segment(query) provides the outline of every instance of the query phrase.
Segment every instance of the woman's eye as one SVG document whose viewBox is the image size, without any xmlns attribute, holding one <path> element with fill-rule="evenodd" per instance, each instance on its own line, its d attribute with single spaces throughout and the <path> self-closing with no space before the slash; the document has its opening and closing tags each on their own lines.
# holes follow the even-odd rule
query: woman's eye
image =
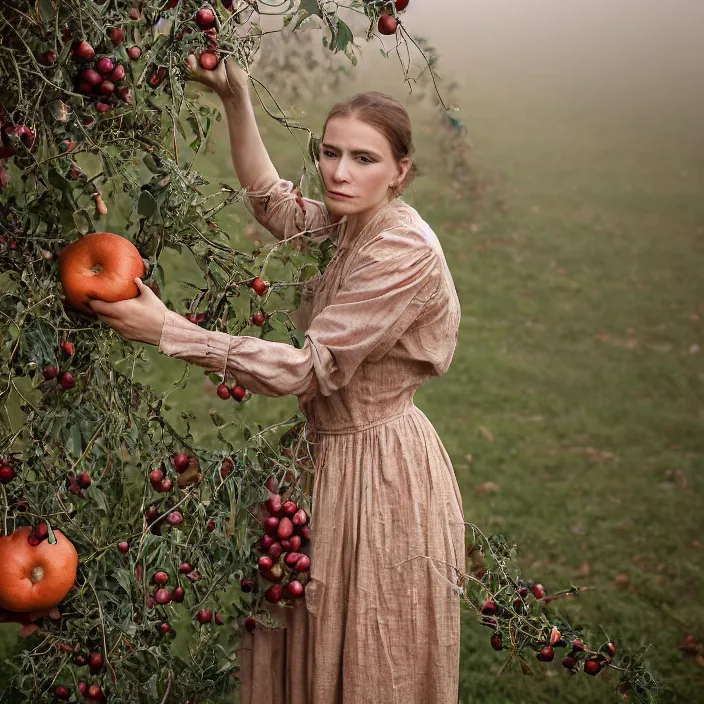
<svg viewBox="0 0 704 704">
<path fill-rule="evenodd" d="M 358 158 L 364 163 L 370 163 L 368 164 L 374 163 L 372 160 L 367 157 L 363 156 Z"/>
<path fill-rule="evenodd" d="M 324 151 L 323 153 L 325 157 L 332 158 L 336 155 L 335 154 L 329 151 Z"/>
</svg>

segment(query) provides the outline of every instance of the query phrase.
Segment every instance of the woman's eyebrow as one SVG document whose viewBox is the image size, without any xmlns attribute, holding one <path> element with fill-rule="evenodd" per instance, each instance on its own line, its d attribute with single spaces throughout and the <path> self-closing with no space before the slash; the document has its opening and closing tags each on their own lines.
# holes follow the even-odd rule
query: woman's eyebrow
<svg viewBox="0 0 704 704">
<path fill-rule="evenodd" d="M 376 159 L 382 158 L 377 154 L 371 151 L 367 150 L 353 150 L 351 153 L 355 156 L 369 156 Z M 344 151 L 337 146 L 330 144 L 326 143 L 322 143 L 321 146 L 324 149 L 331 149 L 337 151 Z"/>
</svg>

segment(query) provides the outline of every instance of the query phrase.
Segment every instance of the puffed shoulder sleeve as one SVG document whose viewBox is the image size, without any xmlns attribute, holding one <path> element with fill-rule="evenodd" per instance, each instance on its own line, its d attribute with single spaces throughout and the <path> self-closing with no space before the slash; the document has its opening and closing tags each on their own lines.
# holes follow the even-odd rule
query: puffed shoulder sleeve
<svg viewBox="0 0 704 704">
<path fill-rule="evenodd" d="M 278 239 L 283 239 L 304 231 L 318 230 L 331 224 L 331 232 L 335 230 L 328 211 L 324 204 L 320 201 L 302 197 L 300 192 L 291 181 L 281 179 L 272 183 L 256 183 L 248 190 L 244 201 L 246 206 L 255 219 Z M 310 239 L 324 239 L 330 235 L 328 231 L 318 232 Z"/>
<path fill-rule="evenodd" d="M 165 354 L 195 363 L 227 376 L 231 375 L 252 392 L 269 396 L 302 395 L 316 386 L 324 396 L 346 386 L 364 360 L 374 361 L 384 356 L 418 317 L 428 301 L 438 289 L 441 273 L 438 254 L 417 234 L 402 230 L 382 233 L 360 248 L 341 286 L 330 303 L 314 318 L 305 334 L 306 340 L 301 349 L 282 343 L 244 336 L 230 336 L 225 333 L 205 331 L 172 311 L 166 313 L 159 349 Z"/>
</svg>

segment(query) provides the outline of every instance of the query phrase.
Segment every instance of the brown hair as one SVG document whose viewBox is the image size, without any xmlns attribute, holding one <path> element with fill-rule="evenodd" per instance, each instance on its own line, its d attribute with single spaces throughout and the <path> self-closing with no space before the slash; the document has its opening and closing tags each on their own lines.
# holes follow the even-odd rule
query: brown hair
<svg viewBox="0 0 704 704">
<path fill-rule="evenodd" d="M 387 94 L 376 91 L 370 91 L 357 94 L 342 102 L 335 104 L 328 114 L 323 127 L 323 136 L 329 121 L 334 118 L 354 116 L 372 126 L 384 135 L 390 144 L 394 158 L 399 161 L 405 158 L 411 158 L 414 151 L 411 123 L 407 110 L 398 100 Z M 402 184 L 391 190 L 392 197 L 399 195 L 409 186 L 417 170 L 413 162 Z"/>
</svg>

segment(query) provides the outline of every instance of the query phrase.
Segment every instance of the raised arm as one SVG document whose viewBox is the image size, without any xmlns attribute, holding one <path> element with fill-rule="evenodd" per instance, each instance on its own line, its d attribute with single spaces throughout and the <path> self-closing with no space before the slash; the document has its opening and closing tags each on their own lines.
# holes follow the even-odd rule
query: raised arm
<svg viewBox="0 0 704 704">
<path fill-rule="evenodd" d="M 332 224 L 327 210 L 322 202 L 302 197 L 292 182 L 280 178 L 263 143 L 249 96 L 247 73 L 232 59 L 221 62 L 215 70 L 209 71 L 199 67 L 194 55 L 187 58 L 188 73 L 194 79 L 213 89 L 222 100 L 228 123 L 232 161 L 241 186 L 247 189 L 248 193 L 245 203 L 254 217 L 278 239 L 289 237 L 303 231 L 315 231 L 311 239 L 323 239 L 336 236 L 337 228 L 319 229 Z"/>
<path fill-rule="evenodd" d="M 259 132 L 248 91 L 248 77 L 244 70 L 232 59 L 220 62 L 215 70 L 205 70 L 198 65 L 196 57 L 192 55 L 187 58 L 187 67 L 189 75 L 196 80 L 213 89 L 222 101 L 228 124 L 232 160 L 240 185 L 249 190 L 262 184 L 273 184 L 279 180 L 279 176 L 270 158 Z"/>
</svg>

